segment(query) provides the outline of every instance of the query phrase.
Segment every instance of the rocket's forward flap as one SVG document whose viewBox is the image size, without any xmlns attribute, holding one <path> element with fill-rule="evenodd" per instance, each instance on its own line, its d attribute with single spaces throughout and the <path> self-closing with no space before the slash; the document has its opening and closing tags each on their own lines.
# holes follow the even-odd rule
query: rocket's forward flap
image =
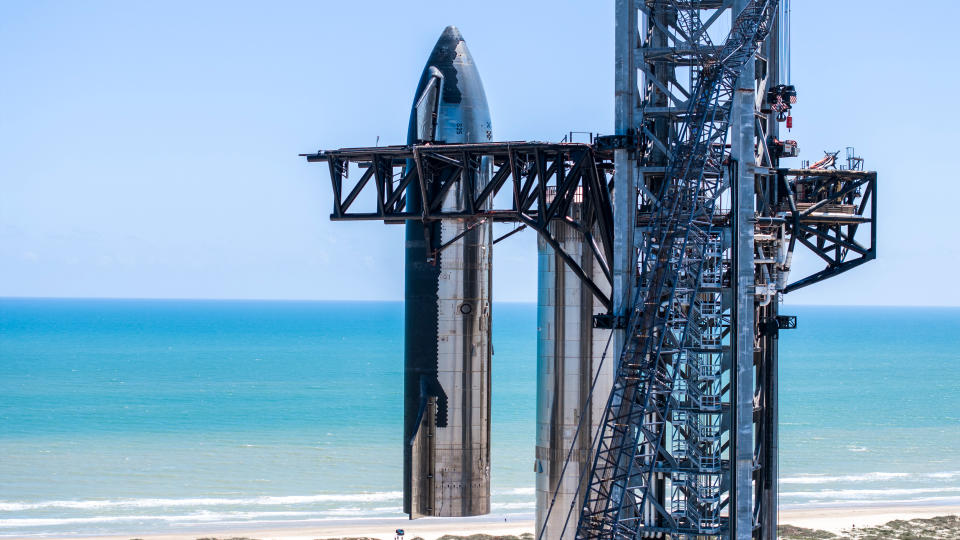
<svg viewBox="0 0 960 540">
<path fill-rule="evenodd" d="M 439 97 L 442 89 L 443 77 L 442 73 L 436 68 L 431 66 L 430 68 L 428 81 L 423 91 L 417 99 L 415 106 L 416 111 L 417 131 L 417 139 L 420 141 L 434 141 L 436 137 L 437 116 L 439 101 Z"/>
<path fill-rule="evenodd" d="M 435 378 L 429 379 L 425 376 L 421 375 L 420 380 L 420 398 L 417 415 L 415 423 L 416 428 L 408 441 L 408 445 L 412 446 L 416 440 L 416 436 L 422 423 L 428 403 L 430 397 L 436 398 L 437 402 L 437 416 L 435 422 L 436 427 L 447 427 L 447 397 L 441 385 L 437 382 Z"/>
</svg>

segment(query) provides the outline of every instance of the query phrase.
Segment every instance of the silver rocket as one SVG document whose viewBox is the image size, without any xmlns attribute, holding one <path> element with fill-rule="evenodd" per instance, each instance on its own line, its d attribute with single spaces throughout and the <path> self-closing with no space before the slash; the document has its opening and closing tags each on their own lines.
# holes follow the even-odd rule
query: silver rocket
<svg viewBox="0 0 960 540">
<path fill-rule="evenodd" d="M 583 473 L 592 466 L 594 437 L 603 419 L 604 407 L 614 379 L 614 363 L 608 342 L 611 330 L 593 329 L 593 316 L 607 311 L 547 242 L 538 237 L 538 330 L 536 458 L 534 467 L 536 475 L 536 536 L 553 540 L 573 540 L 588 476 Z M 597 283 L 604 283 L 604 276 L 581 232 L 560 220 L 550 224 L 550 233 Z M 569 217 L 578 218 L 583 209 L 581 204 L 573 203 Z M 590 397 L 594 378 L 597 383 Z M 553 195 L 548 187 L 547 200 Z M 608 284 L 604 292 L 609 294 Z"/>
<path fill-rule="evenodd" d="M 467 516 L 487 514 L 490 510 L 490 414 L 491 308 L 490 303 L 492 230 L 489 223 L 477 225 L 469 220 L 446 220 L 429 222 L 410 221 L 406 222 L 404 430 L 404 510 L 412 518 L 427 516 Z M 408 143 L 466 143 L 487 142 L 492 139 L 492 128 L 485 93 L 476 67 L 459 31 L 453 26 L 444 29 L 423 71 L 414 98 L 408 130 Z M 489 163 L 481 163 L 476 173 L 476 194 L 464 194 L 462 185 L 448 191 L 443 206 L 447 210 L 462 208 L 466 195 L 476 196 L 490 179 Z M 413 182 L 407 194 L 408 211 L 420 212 L 420 188 Z M 464 235 L 439 252 L 438 250 L 460 234 Z"/>
</svg>

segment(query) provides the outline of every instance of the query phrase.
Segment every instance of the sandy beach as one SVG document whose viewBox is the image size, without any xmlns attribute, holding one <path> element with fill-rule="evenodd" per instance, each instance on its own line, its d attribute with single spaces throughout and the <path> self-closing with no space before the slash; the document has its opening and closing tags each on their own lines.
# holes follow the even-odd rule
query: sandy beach
<svg viewBox="0 0 960 540">
<path fill-rule="evenodd" d="M 511 535 L 518 536 L 535 531 L 533 519 L 519 519 L 506 522 L 492 517 L 480 518 L 426 518 L 413 521 L 401 519 L 369 519 L 319 523 L 315 525 L 293 527 L 245 529 L 195 529 L 176 534 L 99 536 L 85 537 L 85 540 L 129 540 L 133 538 L 145 540 L 193 540 L 199 538 L 250 538 L 264 540 L 311 540 L 333 538 L 366 538 L 382 540 L 394 540 L 396 529 L 405 529 L 405 538 L 411 539 L 419 536 L 425 540 L 434 540 L 445 535 L 465 536 L 470 534 Z M 76 540 L 77 537 L 61 537 L 47 540 Z"/>
<path fill-rule="evenodd" d="M 941 505 L 937 506 L 917 505 L 881 505 L 877 506 L 853 506 L 782 510 L 779 514 L 780 524 L 788 524 L 806 528 L 824 530 L 837 533 L 855 527 L 872 527 L 896 520 L 926 519 L 945 515 L 960 515 L 960 505 Z"/>
<path fill-rule="evenodd" d="M 513 535 L 532 534 L 534 529 L 533 519 L 520 519 L 503 522 L 494 516 L 485 518 L 435 518 L 416 520 L 376 519 L 318 523 L 314 525 L 284 528 L 240 529 L 197 529 L 176 534 L 144 535 L 91 536 L 83 537 L 88 540 L 129 540 L 134 537 L 144 540 L 191 540 L 199 538 L 252 538 L 264 540 L 310 540 L 334 538 L 367 538 L 383 540 L 393 540 L 395 529 L 403 528 L 408 539 L 419 537 L 425 540 L 435 540 L 445 535 L 465 536 L 470 534 Z M 851 529 L 876 526 L 895 520 L 925 519 L 939 516 L 960 515 L 960 505 L 923 506 L 919 505 L 882 505 L 815 508 L 784 510 L 780 512 L 780 523 L 838 533 Z M 60 537 L 64 540 L 78 537 Z M 55 537 L 44 540 L 60 540 Z"/>
</svg>

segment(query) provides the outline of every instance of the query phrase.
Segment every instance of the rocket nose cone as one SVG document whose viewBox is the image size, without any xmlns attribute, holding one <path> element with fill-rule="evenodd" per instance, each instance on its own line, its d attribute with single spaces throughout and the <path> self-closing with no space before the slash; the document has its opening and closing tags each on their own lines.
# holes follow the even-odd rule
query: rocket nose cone
<svg viewBox="0 0 960 540">
<path fill-rule="evenodd" d="M 448 26 L 444 30 L 435 44 L 425 70 L 425 74 L 432 65 L 444 72 L 444 67 L 448 64 L 452 65 L 459 52 L 465 56 L 469 56 L 463 36 L 455 26 Z"/>
<path fill-rule="evenodd" d="M 442 140 L 448 142 L 464 142 L 467 134 L 473 137 L 482 133 L 489 139 L 489 115 L 486 98 L 476 64 L 459 30 L 454 26 L 448 26 L 443 31 L 436 43 L 421 74 L 420 81 L 415 92 L 408 131 L 408 141 L 412 144 L 418 140 Z"/>
<path fill-rule="evenodd" d="M 459 41 L 463 41 L 463 37 L 459 30 L 456 26 L 450 25 L 445 28 L 441 36 L 441 39 L 454 40 Z"/>
</svg>

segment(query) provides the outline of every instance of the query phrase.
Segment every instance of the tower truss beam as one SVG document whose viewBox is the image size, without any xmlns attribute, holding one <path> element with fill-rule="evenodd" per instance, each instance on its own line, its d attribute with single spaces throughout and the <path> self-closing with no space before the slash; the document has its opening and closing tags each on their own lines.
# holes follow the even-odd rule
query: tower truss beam
<svg viewBox="0 0 960 540">
<path fill-rule="evenodd" d="M 310 162 L 327 162 L 334 196 L 331 221 L 377 220 L 392 223 L 408 220 L 433 221 L 448 219 L 470 219 L 475 221 L 518 222 L 537 231 L 593 293 L 607 310 L 612 310 L 612 300 L 608 291 L 612 275 L 611 262 L 614 256 L 613 209 L 611 199 L 613 160 L 611 151 L 599 150 L 588 144 L 574 143 L 520 143 L 436 144 L 339 149 L 303 155 Z M 560 245 L 548 226 L 552 220 L 561 220 L 582 234 L 607 283 L 599 283 Z M 448 192 L 454 190 L 473 193 L 470 182 L 481 167 L 491 167 L 491 180 L 476 198 L 467 198 L 455 207 L 442 206 Z M 418 185 L 423 198 L 420 212 L 408 211 L 406 188 L 412 183 Z M 583 208 L 573 219 L 568 211 L 574 203 Z M 348 178 L 351 170 L 360 177 L 354 182 Z"/>
</svg>

